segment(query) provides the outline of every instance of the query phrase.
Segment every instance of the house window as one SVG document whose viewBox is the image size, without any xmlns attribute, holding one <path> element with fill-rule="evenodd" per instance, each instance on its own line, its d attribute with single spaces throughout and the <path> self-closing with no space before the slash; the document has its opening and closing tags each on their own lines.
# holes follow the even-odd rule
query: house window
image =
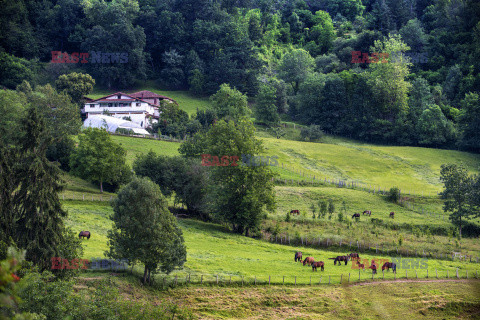
<svg viewBox="0 0 480 320">
<path fill-rule="evenodd" d="M 142 104 L 138 102 L 136 104 L 137 108 L 138 107 Z"/>
<path fill-rule="evenodd" d="M 117 98 L 120 99 L 121 99 L 121 95 L 118 95 Z"/>
<path fill-rule="evenodd" d="M 108 103 L 108 107 L 112 107 L 112 103 Z"/>
<path fill-rule="evenodd" d="M 90 104 L 90 108 L 94 108 L 95 106 L 95 104 Z"/>
</svg>

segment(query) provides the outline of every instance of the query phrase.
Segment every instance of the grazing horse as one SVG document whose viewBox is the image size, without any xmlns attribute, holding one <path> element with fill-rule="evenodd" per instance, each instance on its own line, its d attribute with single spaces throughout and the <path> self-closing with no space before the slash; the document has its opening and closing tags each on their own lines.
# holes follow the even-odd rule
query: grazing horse
<svg viewBox="0 0 480 320">
<path fill-rule="evenodd" d="M 348 256 L 338 256 L 335 258 L 327 258 L 330 259 L 334 259 L 334 264 L 335 266 L 338 261 L 339 263 L 339 265 L 341 265 L 341 261 L 345 261 L 345 265 L 347 265 L 347 263 L 350 257 Z"/>
<path fill-rule="evenodd" d="M 390 216 L 388 217 L 394 218 L 394 214 L 396 214 L 394 212 L 390 212 Z"/>
<path fill-rule="evenodd" d="M 396 274 L 396 264 L 392 262 L 387 262 L 385 263 L 384 263 L 382 267 L 382 271 L 386 269 L 387 269 L 388 272 L 391 267 Z"/>
<path fill-rule="evenodd" d="M 360 263 L 360 260 L 357 260 L 356 262 L 358 267 L 360 268 L 358 269 L 361 269 L 365 270 L 365 265 Z"/>
<path fill-rule="evenodd" d="M 352 218 L 360 218 L 360 214 L 358 213 L 356 213 L 352 215 Z"/>
<path fill-rule="evenodd" d="M 315 271 L 317 271 L 317 267 L 320 267 L 322 272 L 323 270 L 324 272 L 324 263 L 323 261 L 319 261 L 317 262 L 313 262 L 312 265 L 312 272 Z"/>
<path fill-rule="evenodd" d="M 79 240 L 80 238 L 84 239 L 82 238 L 87 237 L 87 239 L 89 239 L 91 234 L 90 233 L 89 231 L 81 231 L 79 234 Z"/>
<path fill-rule="evenodd" d="M 291 209 L 290 214 L 294 214 L 295 215 L 296 214 L 297 215 L 301 214 L 299 212 L 299 210 L 292 210 Z"/>
<path fill-rule="evenodd" d="M 353 259 L 353 258 L 358 259 L 360 258 L 358 253 L 351 253 L 350 252 L 349 257 Z"/>
<path fill-rule="evenodd" d="M 372 265 L 368 268 L 372 269 L 372 273 L 375 274 L 377 273 L 377 266 L 374 261 L 372 261 Z"/>
<path fill-rule="evenodd" d="M 295 262 L 300 261 L 301 263 L 302 259 L 302 252 L 296 252 L 295 255 Z"/>
<path fill-rule="evenodd" d="M 306 257 L 304 261 L 303 259 L 303 266 L 305 266 L 305 264 L 312 265 L 310 264 L 314 263 L 314 258 L 312 257 Z"/>
<path fill-rule="evenodd" d="M 365 210 L 365 212 L 364 210 L 362 214 L 365 215 L 365 214 L 369 216 L 371 216 L 371 211 L 369 210 Z"/>
</svg>

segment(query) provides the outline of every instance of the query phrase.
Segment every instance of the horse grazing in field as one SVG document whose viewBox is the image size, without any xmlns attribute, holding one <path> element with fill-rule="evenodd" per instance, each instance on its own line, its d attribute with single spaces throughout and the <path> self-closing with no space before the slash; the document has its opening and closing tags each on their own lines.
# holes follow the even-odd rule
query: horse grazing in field
<svg viewBox="0 0 480 320">
<path fill-rule="evenodd" d="M 372 269 L 372 273 L 375 274 L 377 273 L 377 266 L 372 260 L 372 265 L 368 268 L 371 269 Z"/>
<path fill-rule="evenodd" d="M 358 259 L 360 258 L 358 253 L 350 253 L 348 256 L 353 259 L 353 258 Z"/>
<path fill-rule="evenodd" d="M 295 215 L 296 214 L 297 215 L 301 214 L 299 212 L 299 210 L 292 210 L 291 209 L 290 214 L 294 214 Z"/>
<path fill-rule="evenodd" d="M 361 269 L 365 270 L 365 265 L 360 263 L 360 260 L 357 260 L 356 262 L 359 269 Z"/>
<path fill-rule="evenodd" d="M 347 265 L 348 260 L 349 262 L 350 257 L 348 256 L 338 256 L 334 258 L 327 258 L 330 259 L 334 259 L 334 264 L 335 266 L 338 261 L 339 263 L 339 265 L 341 265 L 341 261 L 345 261 L 345 265 Z"/>
<path fill-rule="evenodd" d="M 91 234 L 90 233 L 89 231 L 81 231 L 79 234 L 79 239 L 82 238 L 82 240 L 85 236 L 88 240 L 89 239 Z"/>
<path fill-rule="evenodd" d="M 302 259 L 302 252 L 296 252 L 295 255 L 295 262 L 300 261 L 301 263 Z"/>
<path fill-rule="evenodd" d="M 317 271 L 317 268 L 320 267 L 322 272 L 323 270 L 324 272 L 324 263 L 323 261 L 319 261 L 317 262 L 313 262 L 312 265 L 312 271 Z"/>
<path fill-rule="evenodd" d="M 365 210 L 365 212 L 364 210 L 362 214 L 365 215 L 365 214 L 369 216 L 371 216 L 371 211 L 369 210 Z"/>
<path fill-rule="evenodd" d="M 312 257 L 306 257 L 304 261 L 303 259 L 303 266 L 305 266 L 305 264 L 312 265 L 310 264 L 314 263 L 314 258 Z"/>
<path fill-rule="evenodd" d="M 390 212 L 390 216 L 388 217 L 391 217 L 393 220 L 394 216 L 395 213 L 394 212 Z"/>
<path fill-rule="evenodd" d="M 396 264 L 392 262 L 387 262 L 385 263 L 384 263 L 382 267 L 382 271 L 386 269 L 387 269 L 388 272 L 391 267 L 396 274 Z"/>
<path fill-rule="evenodd" d="M 356 213 L 352 215 L 352 218 L 360 218 L 360 214 L 358 213 Z"/>
</svg>

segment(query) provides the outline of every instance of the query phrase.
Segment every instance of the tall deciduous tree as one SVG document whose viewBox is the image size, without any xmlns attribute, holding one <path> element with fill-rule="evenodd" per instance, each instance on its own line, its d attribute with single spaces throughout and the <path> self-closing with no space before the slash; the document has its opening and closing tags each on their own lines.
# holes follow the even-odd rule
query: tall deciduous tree
<svg viewBox="0 0 480 320">
<path fill-rule="evenodd" d="M 295 49 L 290 52 L 284 55 L 281 60 L 279 65 L 280 77 L 286 82 L 291 84 L 293 88 L 295 94 L 298 92 L 300 84 L 305 81 L 307 77 L 313 70 L 315 62 L 314 58 L 312 58 L 308 52 L 302 49 Z"/>
<path fill-rule="evenodd" d="M 71 97 L 73 102 L 80 103 L 83 97 L 88 94 L 92 91 L 95 84 L 95 80 L 88 74 L 79 73 L 73 72 L 73 73 L 61 75 L 55 83 L 57 90 L 60 92 L 64 91 Z"/>
<path fill-rule="evenodd" d="M 98 182 L 103 193 L 103 183 L 121 183 L 127 181 L 131 173 L 129 168 L 126 164 L 126 151 L 119 145 L 112 141 L 108 133 L 105 129 L 91 128 L 87 128 L 79 137 L 79 143 L 77 148 L 71 156 L 70 161 L 70 165 L 74 174 L 86 179 Z"/>
<path fill-rule="evenodd" d="M 277 106 L 275 105 L 276 99 L 276 89 L 268 84 L 262 84 L 259 93 L 256 98 L 257 98 L 255 113 L 256 120 L 261 123 L 264 123 L 270 126 L 274 126 L 280 124 L 280 119 L 279 115 L 277 111 Z"/>
<path fill-rule="evenodd" d="M 470 196 L 472 193 L 474 182 L 473 177 L 468 175 L 467 169 L 462 165 L 451 164 L 445 165 L 445 164 L 441 166 L 440 178 L 444 185 L 444 190 L 442 193 L 443 198 L 445 199 L 444 204 L 444 212 L 450 212 L 449 218 L 454 225 L 458 227 L 460 238 L 462 233 L 462 227 L 465 221 L 479 213 L 472 204 Z"/>
<path fill-rule="evenodd" d="M 127 258 L 131 263 L 140 262 L 144 265 L 143 283 L 150 282 L 150 275 L 158 270 L 169 273 L 176 267 L 182 267 L 186 259 L 186 249 L 181 229 L 178 227 L 176 219 L 168 209 L 168 204 L 159 187 L 148 178 L 135 178 L 122 189 L 112 204 L 114 213 L 112 217 L 114 227 L 108 233 L 110 249 L 105 253 L 112 258 Z"/>
<path fill-rule="evenodd" d="M 246 117 L 250 115 L 251 111 L 248 107 L 247 100 L 247 96 L 243 94 L 239 91 L 234 88 L 232 88 L 227 84 L 222 84 L 219 89 L 215 94 L 211 96 L 210 100 L 212 104 L 212 107 L 216 114 L 221 120 L 223 118 L 237 120 L 243 117 Z"/>
<path fill-rule="evenodd" d="M 480 152 L 480 99 L 478 93 L 468 93 L 462 101 L 462 111 L 459 122 L 461 130 L 462 137 L 460 141 L 460 144 L 463 148 L 477 152 Z"/>
</svg>

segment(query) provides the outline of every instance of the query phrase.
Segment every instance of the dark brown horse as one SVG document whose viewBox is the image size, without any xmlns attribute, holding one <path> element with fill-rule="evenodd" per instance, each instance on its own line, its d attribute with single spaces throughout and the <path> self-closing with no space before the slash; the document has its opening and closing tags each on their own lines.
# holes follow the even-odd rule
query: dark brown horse
<svg viewBox="0 0 480 320">
<path fill-rule="evenodd" d="M 377 266 L 373 260 L 372 263 L 370 267 L 368 268 L 372 269 L 372 273 L 375 274 L 377 273 Z"/>
<path fill-rule="evenodd" d="M 352 218 L 360 218 L 360 214 L 358 213 L 356 213 L 352 215 Z"/>
<path fill-rule="evenodd" d="M 350 252 L 349 257 L 353 259 L 353 258 L 358 259 L 360 258 L 358 253 L 351 253 Z"/>
<path fill-rule="evenodd" d="M 371 211 L 370 210 L 366 210 L 362 213 L 365 215 L 365 214 L 369 216 L 371 216 Z"/>
<path fill-rule="evenodd" d="M 319 261 L 317 262 L 313 262 L 312 265 L 312 271 L 317 271 L 317 267 L 320 267 L 322 272 L 323 270 L 324 272 L 324 263 L 323 261 Z"/>
<path fill-rule="evenodd" d="M 312 265 L 310 264 L 314 263 L 314 258 L 312 257 L 306 257 L 304 261 L 303 259 L 303 264 L 305 267 L 305 264 Z"/>
<path fill-rule="evenodd" d="M 290 214 L 299 215 L 299 213 L 300 215 L 299 210 L 292 210 L 291 209 Z"/>
<path fill-rule="evenodd" d="M 79 239 L 82 238 L 82 240 L 85 236 L 88 240 L 89 239 L 91 235 L 89 231 L 81 231 L 79 235 Z"/>
<path fill-rule="evenodd" d="M 386 269 L 387 269 L 388 272 L 391 267 L 395 273 L 396 271 L 396 264 L 392 262 L 388 262 L 384 263 L 382 267 L 382 271 Z"/>
<path fill-rule="evenodd" d="M 394 212 L 390 212 L 390 216 L 388 217 L 394 218 L 394 214 L 396 214 Z"/>
<path fill-rule="evenodd" d="M 295 262 L 300 261 L 301 263 L 302 257 L 302 252 L 296 252 L 295 255 Z"/>
<path fill-rule="evenodd" d="M 350 257 L 348 256 L 338 256 L 334 258 L 327 258 L 330 259 L 334 259 L 334 264 L 335 266 L 338 261 L 339 263 L 339 265 L 341 265 L 341 261 L 345 261 L 345 265 L 347 265 L 347 261 L 348 262 Z"/>
</svg>

